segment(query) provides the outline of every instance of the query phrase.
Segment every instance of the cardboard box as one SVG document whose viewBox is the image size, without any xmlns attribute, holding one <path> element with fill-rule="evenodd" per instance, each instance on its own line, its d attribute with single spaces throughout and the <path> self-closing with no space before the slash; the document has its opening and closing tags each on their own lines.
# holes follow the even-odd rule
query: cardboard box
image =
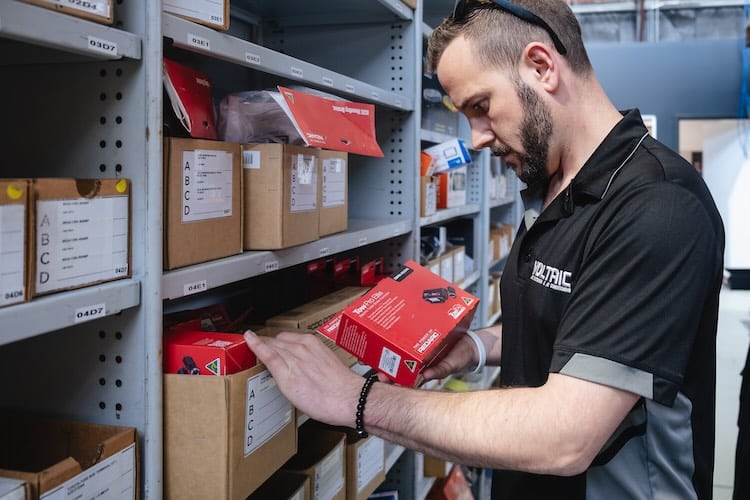
<svg viewBox="0 0 750 500">
<path fill-rule="evenodd" d="M 244 203 L 244 248 L 252 250 L 269 250 L 286 248 L 318 239 L 319 223 L 318 182 L 319 149 L 285 144 L 249 144 L 242 146 L 242 161 L 245 190 Z"/>
<path fill-rule="evenodd" d="M 24 179 L 16 180 L 0 180 L 0 307 L 22 302 L 28 299 L 27 274 L 28 248 L 29 180 Z"/>
<path fill-rule="evenodd" d="M 440 276 L 445 280 L 450 283 L 455 283 L 453 272 L 454 272 L 454 259 L 453 261 L 454 254 L 453 250 L 447 250 L 441 257 L 441 261 Z"/>
<path fill-rule="evenodd" d="M 430 490 L 427 496 L 427 500 L 475 500 L 469 484 L 460 466 L 454 465 L 447 477 L 437 479 Z"/>
<path fill-rule="evenodd" d="M 270 499 L 281 500 L 312 500 L 312 495 L 310 489 L 310 480 L 307 475 L 282 469 L 278 471 L 250 496 L 247 500 L 266 500 Z"/>
<path fill-rule="evenodd" d="M 34 242 L 30 247 L 35 250 L 29 253 L 30 294 L 34 296 L 86 286 L 131 276 L 131 261 L 130 182 L 126 179 L 78 179 L 50 178 L 33 180 L 31 188 L 34 210 L 30 215 L 34 234 L 30 235 Z"/>
<path fill-rule="evenodd" d="M 102 24 L 110 25 L 113 24 L 113 0 L 89 0 L 77 2 L 68 0 L 22 0 L 22 1 L 75 16 L 93 21 Z"/>
<path fill-rule="evenodd" d="M 395 274 L 383 280 L 318 329 L 321 334 L 326 335 L 365 364 L 381 371 L 397 384 L 412 386 L 421 382 L 421 370 L 442 358 L 469 327 L 479 301 L 476 297 L 454 286 L 413 261 L 407 261 Z"/>
<path fill-rule="evenodd" d="M 230 4 L 230 0 L 162 0 L 162 11 L 174 14 L 197 23 L 222 31 L 228 30 L 230 19 L 229 10 Z"/>
<path fill-rule="evenodd" d="M 449 169 L 450 170 L 437 174 L 437 197 L 436 204 L 439 209 L 451 208 L 465 205 L 467 201 L 467 167 L 463 166 Z"/>
<path fill-rule="evenodd" d="M 170 374 L 164 374 L 164 498 L 218 498 L 234 500 L 245 499 L 297 452 L 297 429 L 293 406 L 280 392 L 275 382 L 262 364 L 240 373 L 218 377 L 193 377 Z"/>
<path fill-rule="evenodd" d="M 31 496 L 30 485 L 24 481 L 17 479 L 2 477 L 0 477 L 0 500 L 27 500 Z"/>
<path fill-rule="evenodd" d="M 283 469 L 304 474 L 309 477 L 314 499 L 346 500 L 346 483 L 345 434 L 322 429 L 316 422 L 308 421 L 299 428 L 299 445 L 297 454 L 283 465 Z"/>
<path fill-rule="evenodd" d="M 164 142 L 164 226 L 164 268 L 168 270 L 242 253 L 242 183 L 239 145 L 217 141 L 199 139 L 167 138 Z"/>
<path fill-rule="evenodd" d="M 38 417 L 29 415 L 3 414 L 0 419 L 0 476 L 23 480 L 27 483 L 32 500 L 48 498 L 65 498 L 65 492 L 74 491 L 81 498 L 94 498 L 99 493 L 107 490 L 117 492 L 114 496 L 119 499 L 138 499 L 139 495 L 137 433 L 135 428 L 104 425 L 73 421 Z"/>
<path fill-rule="evenodd" d="M 347 500 L 366 500 L 371 493 L 381 484 L 385 481 L 385 445 L 384 440 L 376 436 L 370 436 L 364 439 L 359 438 L 354 431 L 347 429 L 346 434 L 346 466 L 347 476 L 346 480 Z"/>
<path fill-rule="evenodd" d="M 255 356 L 247 346 L 242 335 L 237 333 L 225 333 L 205 331 L 181 331 L 177 332 L 166 332 L 164 340 L 164 373 L 202 375 L 212 375 L 219 376 L 233 374 L 255 366 L 256 362 Z"/>
<path fill-rule="evenodd" d="M 436 258 L 429 261 L 426 266 L 430 271 L 437 276 L 441 276 L 442 256 Z"/>
<path fill-rule="evenodd" d="M 433 168 L 435 174 L 451 169 L 466 165 L 471 162 L 471 157 L 462 139 L 453 139 L 427 148 L 423 150 L 433 158 Z"/>
<path fill-rule="evenodd" d="M 433 176 L 422 176 L 420 179 L 420 217 L 428 217 L 435 214 L 437 209 L 437 178 Z"/>
<path fill-rule="evenodd" d="M 264 335 L 273 335 L 285 329 L 302 330 L 314 333 L 320 325 L 324 323 L 368 290 L 366 287 L 346 287 L 337 291 L 270 318 L 266 320 L 266 326 L 275 327 L 275 331 L 263 330 L 257 333 Z M 324 341 L 347 366 L 352 366 L 356 361 L 355 357 L 337 345 L 327 337 L 321 336 Z"/>
<path fill-rule="evenodd" d="M 440 458 L 435 457 L 425 454 L 423 458 L 423 468 L 424 476 L 431 477 L 442 478 L 448 476 L 452 467 L 452 463 Z"/>
<path fill-rule="evenodd" d="M 453 282 L 460 284 L 464 280 L 466 276 L 465 267 L 465 261 L 466 251 L 464 246 L 457 246 L 452 249 L 453 273 Z"/>
<path fill-rule="evenodd" d="M 344 152 L 321 149 L 319 154 L 321 173 L 318 177 L 320 182 L 319 193 L 320 197 L 319 204 L 319 237 L 347 230 L 348 226 L 348 153 Z"/>
</svg>

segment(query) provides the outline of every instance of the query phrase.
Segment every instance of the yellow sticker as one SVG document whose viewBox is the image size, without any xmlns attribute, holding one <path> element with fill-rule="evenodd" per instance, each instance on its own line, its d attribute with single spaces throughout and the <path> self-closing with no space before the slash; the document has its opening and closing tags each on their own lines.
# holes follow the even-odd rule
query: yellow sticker
<svg viewBox="0 0 750 500">
<path fill-rule="evenodd" d="M 118 193 L 124 193 L 127 189 L 128 182 L 124 179 L 120 179 L 117 183 L 115 187 Z"/>
<path fill-rule="evenodd" d="M 20 199 L 23 195 L 24 191 L 13 185 L 9 185 L 7 188 L 7 193 L 8 197 L 12 200 L 16 200 Z"/>
</svg>

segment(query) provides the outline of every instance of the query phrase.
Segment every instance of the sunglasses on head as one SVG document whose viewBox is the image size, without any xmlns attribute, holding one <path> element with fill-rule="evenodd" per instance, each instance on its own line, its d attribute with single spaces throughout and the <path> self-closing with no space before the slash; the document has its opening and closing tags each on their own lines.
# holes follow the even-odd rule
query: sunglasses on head
<svg viewBox="0 0 750 500">
<path fill-rule="evenodd" d="M 560 54 L 565 55 L 567 51 L 566 48 L 552 28 L 542 19 L 538 16 L 530 11 L 506 0 L 493 0 L 490 2 L 481 2 L 477 0 L 458 0 L 454 8 L 452 19 L 457 22 L 461 22 L 474 10 L 482 6 L 493 6 L 511 14 L 531 24 L 541 27 L 550 35 L 555 47 Z"/>
</svg>

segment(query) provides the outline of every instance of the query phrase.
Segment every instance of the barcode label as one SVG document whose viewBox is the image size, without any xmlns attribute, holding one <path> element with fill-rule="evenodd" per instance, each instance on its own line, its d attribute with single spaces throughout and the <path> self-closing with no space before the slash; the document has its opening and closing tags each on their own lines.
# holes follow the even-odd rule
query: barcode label
<svg viewBox="0 0 750 500">
<path fill-rule="evenodd" d="M 260 169 L 261 160 L 261 155 L 260 151 L 254 150 L 245 150 L 242 154 L 242 160 L 243 168 L 254 169 Z"/>
<path fill-rule="evenodd" d="M 382 350 L 378 368 L 382 371 L 393 377 L 395 377 L 397 373 L 400 362 L 400 356 L 396 353 L 384 347 Z"/>
</svg>

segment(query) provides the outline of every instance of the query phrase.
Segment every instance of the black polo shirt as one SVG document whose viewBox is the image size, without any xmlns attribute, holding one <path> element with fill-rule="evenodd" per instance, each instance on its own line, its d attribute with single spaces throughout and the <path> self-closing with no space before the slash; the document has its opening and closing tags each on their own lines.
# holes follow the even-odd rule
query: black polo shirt
<svg viewBox="0 0 750 500">
<path fill-rule="evenodd" d="M 494 471 L 493 498 L 601 498 L 614 499 L 681 498 L 710 498 L 712 486 L 714 442 L 715 345 L 719 291 L 723 267 L 723 225 L 711 196 L 699 174 L 685 160 L 648 135 L 637 109 L 627 112 L 565 190 L 541 213 L 528 208 L 508 259 L 501 284 L 503 319 L 502 385 L 530 387 L 543 385 L 551 371 L 622 389 L 642 396 L 641 401 L 626 419 L 585 474 L 566 478 Z"/>
</svg>

